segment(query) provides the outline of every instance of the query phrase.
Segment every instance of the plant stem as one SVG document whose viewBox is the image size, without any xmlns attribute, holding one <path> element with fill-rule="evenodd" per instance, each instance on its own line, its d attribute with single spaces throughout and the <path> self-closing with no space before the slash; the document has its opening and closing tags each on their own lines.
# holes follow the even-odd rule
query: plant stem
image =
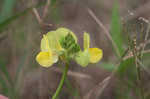
<svg viewBox="0 0 150 99">
<path fill-rule="evenodd" d="M 65 69 L 64 69 L 62 77 L 58 87 L 56 90 L 55 94 L 52 96 L 52 99 L 57 99 L 57 97 L 59 94 L 63 86 L 65 79 L 66 79 L 69 66 L 69 65 L 70 64 L 66 63 Z"/>
<path fill-rule="evenodd" d="M 137 44 L 136 38 L 136 36 L 133 40 L 133 48 L 134 46 L 133 52 L 135 60 L 136 70 L 137 76 L 137 80 L 138 88 L 140 92 L 140 97 L 141 99 L 145 99 L 144 95 L 144 91 L 142 86 L 141 73 L 139 65 L 137 59 L 138 61 L 138 57 L 139 58 L 137 53 L 138 53 L 137 46 L 136 42 Z"/>
<path fill-rule="evenodd" d="M 138 85 L 140 92 L 141 96 L 140 94 L 141 98 L 141 99 L 145 99 L 144 96 L 144 91 L 142 86 L 141 79 L 140 67 L 138 65 L 137 61 L 137 57 L 135 57 L 136 70 L 137 74 L 137 79 Z"/>
</svg>

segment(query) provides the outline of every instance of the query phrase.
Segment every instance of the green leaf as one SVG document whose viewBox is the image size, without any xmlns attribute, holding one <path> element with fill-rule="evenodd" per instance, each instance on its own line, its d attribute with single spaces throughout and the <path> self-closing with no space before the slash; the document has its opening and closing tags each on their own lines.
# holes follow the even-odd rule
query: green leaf
<svg viewBox="0 0 150 99">
<path fill-rule="evenodd" d="M 126 88 L 127 89 L 126 92 L 127 90 L 126 94 L 124 90 L 117 95 L 119 95 L 118 98 L 115 99 L 130 99 L 131 97 L 129 93 L 130 93 L 130 89 L 136 89 L 137 87 L 135 83 L 137 80 L 136 68 L 135 63 L 135 58 L 129 58 L 129 59 L 122 61 L 117 69 L 116 74 L 119 79 L 120 83 L 120 84 L 117 85 L 121 85 L 121 89 L 117 89 L 120 90 L 122 90 L 122 88 Z"/>
<path fill-rule="evenodd" d="M 2 22 L 0 22 L 0 32 L 1 32 L 12 22 L 24 15 L 31 11 L 34 7 L 37 8 L 42 5 L 46 3 L 45 2 L 43 3 L 43 2 L 34 6 L 32 6 L 28 8 L 23 11 L 16 14 L 12 16 L 11 16 Z"/>
<path fill-rule="evenodd" d="M 136 60 L 134 58 L 130 58 L 126 60 L 121 62 L 117 70 L 117 74 L 122 77 L 123 76 L 127 73 L 128 70 L 132 70 L 134 67 L 135 69 L 134 61 Z M 131 71 L 133 72 L 135 70 Z"/>
<path fill-rule="evenodd" d="M 3 0 L 4 2 L 2 6 L 2 9 L 0 15 L 0 24 L 2 22 L 9 17 L 12 13 L 12 11 L 16 2 L 16 0 Z"/>
<path fill-rule="evenodd" d="M 130 58 L 126 60 L 121 62 L 117 70 L 117 74 L 116 72 L 117 76 L 121 79 L 119 80 L 123 80 L 126 76 L 128 80 L 126 82 L 128 85 L 128 87 L 133 87 L 131 88 L 136 87 L 135 84 L 134 84 L 137 79 L 135 78 L 137 78 L 136 69 L 135 62 L 135 58 Z"/>
<path fill-rule="evenodd" d="M 5 80 L 1 77 L 1 74 L 0 76 L 0 88 L 2 88 L 2 90 L 0 90 L 0 94 L 1 93 L 5 95 L 8 96 L 9 92 L 9 90 Z"/>
<path fill-rule="evenodd" d="M 8 71 L 7 72 L 6 63 L 4 59 L 0 57 L 0 73 L 1 71 L 3 76 L 0 75 L 0 88 L 2 88 L 2 93 L 7 96 L 12 97 L 15 89 L 14 86 L 14 84 Z"/>
<path fill-rule="evenodd" d="M 110 33 L 111 31 L 111 34 L 112 38 L 115 43 L 117 47 L 117 49 L 115 49 L 116 52 L 118 56 L 121 56 L 122 55 L 124 51 L 123 46 L 123 39 L 121 33 L 121 29 L 122 31 L 121 26 L 121 21 L 119 13 L 119 9 L 118 5 L 117 0 L 116 0 L 114 6 L 113 5 L 112 16 L 111 29 Z"/>
<path fill-rule="evenodd" d="M 8 25 L 15 20 L 24 15 L 29 11 L 32 9 L 30 8 L 29 8 L 25 10 L 24 11 L 12 16 L 8 18 L 4 21 L 0 23 L 0 31 L 1 33 L 3 29 L 4 30 L 7 25 Z"/>
<path fill-rule="evenodd" d="M 90 61 L 90 55 L 88 51 L 89 50 L 84 50 L 83 52 L 79 52 L 77 56 L 75 58 L 76 62 L 83 67 L 86 67 Z"/>
<path fill-rule="evenodd" d="M 51 4 L 52 6 L 56 4 L 56 0 L 51 0 Z"/>
<path fill-rule="evenodd" d="M 7 81 L 8 79 L 9 84 L 12 85 L 13 85 L 13 82 L 8 71 L 7 72 L 6 64 L 4 60 L 4 58 L 3 60 L 0 56 L 0 70 L 4 75 L 6 79 Z"/>
</svg>

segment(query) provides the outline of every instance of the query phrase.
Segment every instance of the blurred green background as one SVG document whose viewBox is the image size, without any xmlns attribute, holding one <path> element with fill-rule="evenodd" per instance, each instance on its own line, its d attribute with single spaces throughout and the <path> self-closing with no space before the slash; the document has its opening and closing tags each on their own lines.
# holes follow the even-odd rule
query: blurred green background
<svg viewBox="0 0 150 99">
<path fill-rule="evenodd" d="M 89 64 L 88 68 L 83 68 L 74 62 L 72 62 L 69 70 L 68 77 L 62 90 L 59 96 L 59 99 L 126 99 L 150 99 L 150 61 L 150 44 L 149 21 L 150 16 L 149 12 L 150 0 L 1 0 L 0 3 L 0 94 L 7 96 L 10 99 L 51 99 L 51 97 L 54 93 L 60 80 L 62 72 L 59 67 L 62 63 L 57 63 L 52 67 L 47 69 L 40 66 L 35 60 L 36 56 L 40 49 L 41 36 L 49 31 L 54 30 L 60 27 L 65 27 L 71 29 L 78 36 L 80 45 L 83 46 L 83 31 L 90 33 L 91 41 L 91 47 L 95 46 L 101 48 L 104 53 L 103 59 L 97 64 Z"/>
</svg>

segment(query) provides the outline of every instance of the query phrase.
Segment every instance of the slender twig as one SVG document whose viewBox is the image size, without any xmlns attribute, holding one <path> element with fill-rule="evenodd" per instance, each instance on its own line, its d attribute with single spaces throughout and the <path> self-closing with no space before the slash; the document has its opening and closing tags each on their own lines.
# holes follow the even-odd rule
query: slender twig
<svg viewBox="0 0 150 99">
<path fill-rule="evenodd" d="M 91 95 L 94 94 L 97 99 L 103 92 L 107 85 L 108 85 L 111 78 L 111 76 L 106 77 L 102 82 L 101 82 L 97 85 L 84 96 L 83 99 L 91 99 Z"/>
<path fill-rule="evenodd" d="M 146 50 L 142 53 L 147 54 L 145 53 L 150 53 L 150 49 L 148 50 Z"/>
<path fill-rule="evenodd" d="M 128 21 L 133 19 L 139 16 L 141 16 L 145 13 L 149 12 L 150 8 L 149 4 L 150 6 L 150 1 L 146 3 L 142 6 L 141 6 L 133 11 L 132 11 L 134 14 L 130 16 L 128 15 L 123 18 L 124 20 Z"/>
<path fill-rule="evenodd" d="M 89 75 L 82 73 L 69 70 L 68 71 L 67 75 L 71 77 L 82 79 L 91 79 L 93 78 Z M 52 70 L 59 73 L 62 73 L 61 69 L 56 67 L 55 68 L 54 66 Z"/>
<path fill-rule="evenodd" d="M 100 20 L 100 19 L 97 18 L 93 11 L 89 8 L 87 8 L 88 12 L 90 15 L 96 22 L 99 26 L 101 28 L 104 30 L 104 33 L 108 38 L 111 42 L 113 47 L 114 47 L 115 50 L 118 55 L 120 56 L 119 50 L 118 50 L 117 46 L 113 40 L 109 32 Z"/>
<path fill-rule="evenodd" d="M 133 57 L 134 56 L 132 52 L 131 53 L 123 58 L 123 60 L 126 60 Z M 150 49 L 146 50 L 145 50 L 141 53 L 144 54 L 150 53 Z"/>
<path fill-rule="evenodd" d="M 138 50 L 145 47 L 146 45 L 150 44 L 150 39 L 148 40 L 147 40 L 140 44 L 139 45 L 137 48 Z"/>
<path fill-rule="evenodd" d="M 102 94 L 107 85 L 109 84 L 110 80 L 110 76 L 109 76 L 100 83 L 98 88 L 95 89 L 97 90 L 95 95 L 96 99 L 100 99 L 99 98 Z"/>
<path fill-rule="evenodd" d="M 129 50 L 129 49 L 128 47 L 122 55 L 120 59 L 118 59 L 120 60 L 116 62 L 116 66 L 117 65 L 109 76 L 107 77 L 101 82 L 93 88 L 86 94 L 84 95 L 83 99 L 90 99 L 90 97 L 93 93 L 93 91 L 94 93 L 96 89 L 97 91 L 100 87 L 98 86 L 101 86 L 102 88 L 102 90 L 98 91 L 97 96 L 95 97 L 100 97 L 102 93 L 108 85 L 111 80 L 117 71 L 118 69 L 118 65 L 123 61 L 123 57 L 126 55 Z M 105 84 L 104 85 L 104 83 L 105 83 Z M 104 86 L 102 86 L 102 85 L 103 85 Z"/>
<path fill-rule="evenodd" d="M 51 2 L 49 1 L 51 0 L 47 0 L 47 2 L 45 6 L 43 11 L 43 15 L 42 18 L 44 19 L 46 16 L 47 15 L 49 6 Z"/>
<path fill-rule="evenodd" d="M 150 75 L 150 73 L 148 69 L 147 69 L 145 65 L 144 67 L 144 65 L 138 58 L 137 61 L 138 62 L 140 67 L 142 67 L 145 72 L 148 72 L 146 73 Z"/>
<path fill-rule="evenodd" d="M 37 19 L 39 24 L 42 25 L 43 23 L 43 21 L 40 16 L 36 8 L 33 8 L 33 12 L 35 15 Z"/>
<path fill-rule="evenodd" d="M 148 24 L 148 26 L 145 37 L 144 42 L 148 41 L 147 40 L 149 35 L 150 28 L 150 24 Z M 144 43 L 142 49 L 142 53 L 144 51 L 146 44 Z M 141 54 L 141 58 L 143 55 L 144 54 Z"/>
<path fill-rule="evenodd" d="M 50 0 L 47 0 L 47 2 L 45 6 L 43 12 L 43 14 L 42 19 L 38 12 L 36 8 L 33 8 L 32 10 L 38 22 L 42 27 L 45 26 L 49 26 L 49 27 L 53 25 L 51 24 L 47 24 L 43 22 L 43 20 L 46 16 L 48 12 L 48 8 L 50 4 Z M 32 2 L 33 2 L 33 1 L 32 0 Z"/>
<path fill-rule="evenodd" d="M 56 90 L 55 94 L 52 96 L 52 99 L 57 99 L 58 96 L 63 86 L 65 80 L 67 76 L 67 74 L 69 67 L 69 63 L 66 63 L 66 64 L 62 77 L 58 87 Z"/>
</svg>

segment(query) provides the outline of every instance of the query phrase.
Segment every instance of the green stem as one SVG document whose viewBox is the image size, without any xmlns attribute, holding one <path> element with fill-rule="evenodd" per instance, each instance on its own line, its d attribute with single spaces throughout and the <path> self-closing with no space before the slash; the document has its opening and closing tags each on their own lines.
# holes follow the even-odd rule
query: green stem
<svg viewBox="0 0 150 99">
<path fill-rule="evenodd" d="M 55 94 L 52 96 L 52 99 L 57 99 L 57 97 L 59 94 L 63 86 L 65 79 L 66 79 L 69 66 L 69 64 L 67 62 L 62 76 L 62 77 L 58 87 L 56 90 Z"/>
</svg>

